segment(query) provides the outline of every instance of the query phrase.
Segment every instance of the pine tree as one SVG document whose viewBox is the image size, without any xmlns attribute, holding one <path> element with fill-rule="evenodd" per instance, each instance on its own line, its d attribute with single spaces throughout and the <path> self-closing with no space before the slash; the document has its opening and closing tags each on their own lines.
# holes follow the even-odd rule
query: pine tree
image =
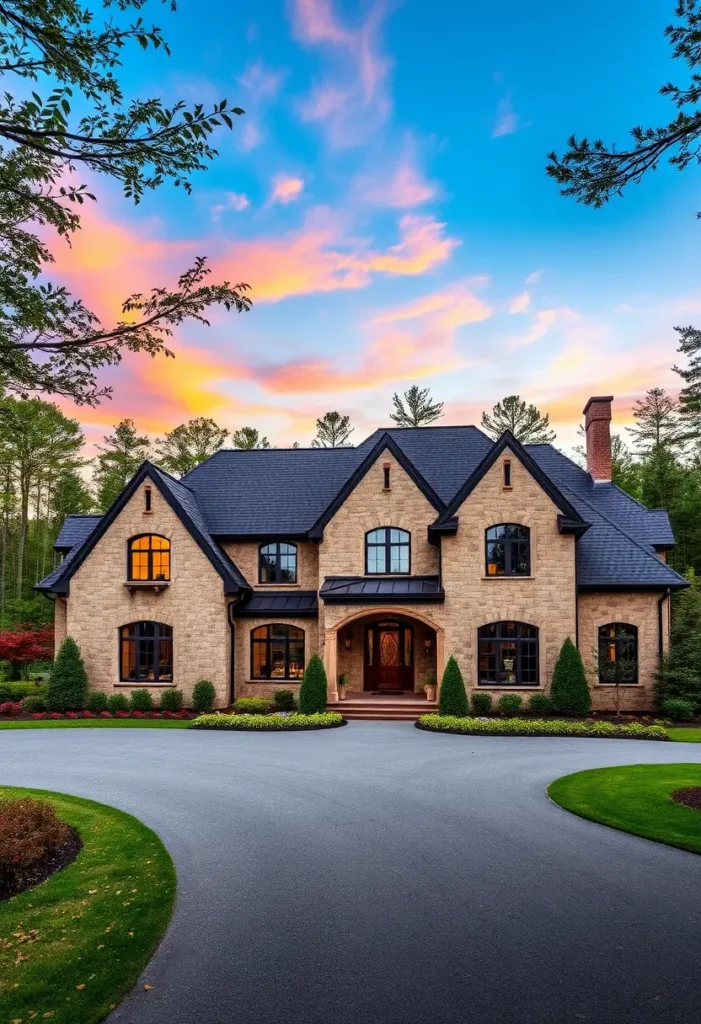
<svg viewBox="0 0 701 1024">
<path fill-rule="evenodd" d="M 655 697 L 659 708 L 666 699 L 678 698 L 688 700 L 701 710 L 701 578 L 691 570 L 686 574 L 692 586 L 674 596 L 669 651 L 660 665 L 655 684 Z"/>
<path fill-rule="evenodd" d="M 179 425 L 156 441 L 156 449 L 159 463 L 168 473 L 182 477 L 220 449 L 228 436 L 228 431 L 220 427 L 210 418 L 198 417 Z"/>
<path fill-rule="evenodd" d="M 80 710 L 85 708 L 88 694 L 88 680 L 79 647 L 72 637 L 67 636 L 62 643 L 52 668 L 46 694 L 45 702 L 48 709 L 57 711 Z"/>
<path fill-rule="evenodd" d="M 462 717 L 468 716 L 468 701 L 463 679 L 457 662 L 452 655 L 446 665 L 442 679 L 439 697 L 439 715 Z"/>
<path fill-rule="evenodd" d="M 526 403 L 516 394 L 504 398 L 493 407 L 491 414 L 483 412 L 481 422 L 483 429 L 496 440 L 508 429 L 521 444 L 541 444 L 552 443 L 556 438 L 555 432 L 550 429 L 548 414 L 542 415 L 535 405 Z"/>
<path fill-rule="evenodd" d="M 310 659 L 305 671 L 299 694 L 299 709 L 302 714 L 313 714 L 322 713 L 326 710 L 327 700 L 327 679 L 323 663 L 320 657 L 315 654 Z"/>
<path fill-rule="evenodd" d="M 647 391 L 644 398 L 635 401 L 633 413 L 637 424 L 627 429 L 633 437 L 635 445 L 644 455 L 656 452 L 661 446 L 671 451 L 682 449 L 685 440 L 678 414 L 678 404 L 662 388 L 654 387 Z"/>
<path fill-rule="evenodd" d="M 591 696 L 587 682 L 586 674 L 580 653 L 568 636 L 562 646 L 554 670 L 551 688 L 551 698 L 553 711 L 557 714 L 566 714 L 581 715 L 588 714 L 591 709 Z"/>
<path fill-rule="evenodd" d="M 253 427 L 244 426 L 232 434 L 232 441 L 233 447 L 242 450 L 265 449 L 269 449 L 270 447 L 267 437 L 261 437 L 259 431 Z"/>
<path fill-rule="evenodd" d="M 78 472 L 71 469 L 63 472 L 59 477 L 54 488 L 51 501 L 52 519 L 58 529 L 67 515 L 85 514 L 91 512 L 94 506 L 94 499 L 89 489 Z"/>
<path fill-rule="evenodd" d="M 429 388 L 420 389 L 417 385 L 412 385 L 401 398 L 396 392 L 393 396 L 393 401 L 395 412 L 390 414 L 390 418 L 400 427 L 420 427 L 431 423 L 443 415 L 443 403 L 433 402 Z"/>
<path fill-rule="evenodd" d="M 317 448 L 332 448 L 348 446 L 348 439 L 354 428 L 350 425 L 350 415 L 342 415 L 336 411 L 330 411 L 316 421 L 317 431 L 316 437 L 311 441 L 311 446 Z"/>
<path fill-rule="evenodd" d="M 97 446 L 98 450 L 94 472 L 94 478 L 97 494 L 97 504 L 100 511 L 106 512 L 111 506 L 144 460 L 148 457 L 150 445 L 148 437 L 138 435 L 134 421 L 130 419 L 125 419 L 115 426 L 114 434 L 105 436 L 103 446 Z"/>
</svg>

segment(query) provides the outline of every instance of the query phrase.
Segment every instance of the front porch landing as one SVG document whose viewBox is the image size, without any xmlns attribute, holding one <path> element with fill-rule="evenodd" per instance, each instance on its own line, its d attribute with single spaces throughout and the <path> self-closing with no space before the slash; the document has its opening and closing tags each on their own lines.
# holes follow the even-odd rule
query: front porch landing
<svg viewBox="0 0 701 1024">
<path fill-rule="evenodd" d="M 343 701 L 334 702 L 327 705 L 328 709 L 342 714 L 344 718 L 351 720 L 369 720 L 384 721 L 388 720 L 407 721 L 416 721 L 421 715 L 438 712 L 437 701 L 428 701 L 422 694 L 407 692 L 401 695 L 374 695 L 367 691 L 348 691 Z"/>
</svg>

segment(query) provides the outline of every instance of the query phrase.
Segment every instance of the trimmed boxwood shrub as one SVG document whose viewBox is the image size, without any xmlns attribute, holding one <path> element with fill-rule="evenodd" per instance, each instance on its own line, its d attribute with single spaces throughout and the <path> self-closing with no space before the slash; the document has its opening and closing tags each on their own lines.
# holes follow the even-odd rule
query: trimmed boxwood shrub
<svg viewBox="0 0 701 1024">
<path fill-rule="evenodd" d="M 273 703 L 269 698 L 261 697 L 244 697 L 235 701 L 233 707 L 236 712 L 252 715 L 266 715 L 273 708 Z"/>
<path fill-rule="evenodd" d="M 79 647 L 72 637 L 67 636 L 62 643 L 55 661 L 52 667 L 46 695 L 46 707 L 53 711 L 82 710 L 86 704 L 88 689 L 88 680 Z"/>
<path fill-rule="evenodd" d="M 215 697 L 215 691 L 214 684 L 210 681 L 206 679 L 201 679 L 194 685 L 192 705 L 195 712 L 202 713 L 210 711 L 214 707 Z"/>
<path fill-rule="evenodd" d="M 563 644 L 555 666 L 551 688 L 552 709 L 557 714 L 568 714 L 579 715 L 588 714 L 591 709 L 591 697 L 581 656 L 571 639 L 567 637 Z"/>
<path fill-rule="evenodd" d="M 301 713 L 307 715 L 325 713 L 328 698 L 327 691 L 327 679 L 323 663 L 320 657 L 314 653 L 310 659 L 305 671 L 299 694 L 299 708 Z"/>
<path fill-rule="evenodd" d="M 439 715 L 467 716 L 469 712 L 467 696 L 462 675 L 456 660 L 452 655 L 446 665 L 443 675 L 439 698 Z"/>
<path fill-rule="evenodd" d="M 178 711 L 183 707 L 183 695 L 181 690 L 175 689 L 167 689 L 162 691 L 160 698 L 160 710 L 173 712 Z"/>
<path fill-rule="evenodd" d="M 108 706 L 108 702 L 107 695 L 101 691 L 91 691 L 88 695 L 86 703 L 86 709 L 95 714 L 99 714 L 106 710 Z"/>
<path fill-rule="evenodd" d="M 280 713 L 264 716 L 248 714 L 234 715 L 219 714 L 203 715 L 193 720 L 191 727 L 197 729 L 272 731 L 317 729 L 332 728 L 346 725 L 343 716 L 333 711 L 309 715 L 297 713 L 290 714 Z"/>
<path fill-rule="evenodd" d="M 587 722 L 552 719 L 544 720 L 521 718 L 483 720 L 475 718 L 433 715 L 429 714 L 421 717 L 416 723 L 417 728 L 424 730 L 475 735 L 548 736 L 560 736 L 668 740 L 669 737 L 664 727 L 656 725 L 628 724 L 618 724 L 606 721 Z"/>
<path fill-rule="evenodd" d="M 127 712 L 129 709 L 129 702 L 126 696 L 121 693 L 110 695 L 107 702 L 107 710 L 113 714 L 120 712 Z"/>
<path fill-rule="evenodd" d="M 517 694 L 503 694 L 499 700 L 499 708 L 500 712 L 503 716 L 511 718 L 516 717 L 520 714 L 523 700 L 521 696 Z"/>
<path fill-rule="evenodd" d="M 292 690 L 284 689 L 280 690 L 276 690 L 273 695 L 275 707 L 277 710 L 284 711 L 294 711 L 296 707 L 295 697 Z"/>
<path fill-rule="evenodd" d="M 677 721 L 688 721 L 694 718 L 695 710 L 694 702 L 680 698 L 670 698 L 662 702 L 662 712 L 667 717 Z"/>
<path fill-rule="evenodd" d="M 529 713 L 535 716 L 544 716 L 552 713 L 552 702 L 550 697 L 544 694 L 538 693 L 530 695 L 528 702 L 528 709 Z"/>
<path fill-rule="evenodd" d="M 477 692 L 472 694 L 471 701 L 473 714 L 477 716 L 482 715 L 487 715 L 491 712 L 492 706 L 492 695 L 484 692 Z"/>
<path fill-rule="evenodd" d="M 26 713 L 39 713 L 45 711 L 45 701 L 43 697 L 39 695 L 31 695 L 26 697 L 22 701 L 22 710 Z"/>
<path fill-rule="evenodd" d="M 144 712 L 149 712 L 153 710 L 154 706 L 153 698 L 149 690 L 143 689 L 136 689 L 131 692 L 129 699 L 129 704 L 130 710 Z"/>
</svg>

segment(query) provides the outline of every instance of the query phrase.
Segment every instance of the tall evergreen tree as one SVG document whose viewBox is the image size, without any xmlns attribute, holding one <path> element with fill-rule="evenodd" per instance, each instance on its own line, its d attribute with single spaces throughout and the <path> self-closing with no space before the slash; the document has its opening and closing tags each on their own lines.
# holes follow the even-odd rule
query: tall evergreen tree
<svg viewBox="0 0 701 1024">
<path fill-rule="evenodd" d="M 260 449 L 269 449 L 270 445 L 267 437 L 262 437 L 257 429 L 248 426 L 244 426 L 237 430 L 232 435 L 232 443 L 234 448 L 245 450 Z"/>
<path fill-rule="evenodd" d="M 58 529 L 67 515 L 86 514 L 91 512 L 94 507 L 94 500 L 92 494 L 79 473 L 75 470 L 69 469 L 61 473 L 56 482 L 51 505 L 52 519 Z"/>
<path fill-rule="evenodd" d="M 644 399 L 635 400 L 633 414 L 636 422 L 634 427 L 627 428 L 636 446 L 641 453 L 648 454 L 656 452 L 661 446 L 672 452 L 683 448 L 685 440 L 678 414 L 678 404 L 663 388 L 653 387 L 646 392 Z"/>
<path fill-rule="evenodd" d="M 348 439 L 354 429 L 351 424 L 349 415 L 343 415 L 336 411 L 330 411 L 316 421 L 317 433 L 311 443 L 312 447 L 334 448 L 348 446 Z"/>
<path fill-rule="evenodd" d="M 167 472 L 177 476 L 183 476 L 212 455 L 222 447 L 228 435 L 228 431 L 220 427 L 211 418 L 197 417 L 177 426 L 156 442 L 158 462 Z"/>
<path fill-rule="evenodd" d="M 676 365 L 672 368 L 685 381 L 679 395 L 679 407 L 687 437 L 698 445 L 701 440 L 701 331 L 690 326 L 673 328 L 679 335 L 679 352 L 687 357 L 688 361 L 687 365 L 682 367 Z"/>
<path fill-rule="evenodd" d="M 108 510 L 142 463 L 149 455 L 150 443 L 148 437 L 138 435 L 133 419 L 125 419 L 116 425 L 113 434 L 105 436 L 103 445 L 99 446 L 94 469 L 97 504 L 100 511 L 104 512 Z"/>
<path fill-rule="evenodd" d="M 555 440 L 555 432 L 550 429 L 548 414 L 543 415 L 534 404 L 529 404 L 517 395 L 510 395 L 494 405 L 491 414 L 483 411 L 481 421 L 482 428 L 495 439 L 499 438 L 506 430 L 510 431 L 518 441 L 524 444 L 539 444 L 550 443 Z"/>
<path fill-rule="evenodd" d="M 420 389 L 417 385 L 412 385 L 401 398 L 396 392 L 393 396 L 394 413 L 390 413 L 390 418 L 400 427 L 420 427 L 430 424 L 443 415 L 443 402 L 433 402 L 429 388 Z"/>
</svg>

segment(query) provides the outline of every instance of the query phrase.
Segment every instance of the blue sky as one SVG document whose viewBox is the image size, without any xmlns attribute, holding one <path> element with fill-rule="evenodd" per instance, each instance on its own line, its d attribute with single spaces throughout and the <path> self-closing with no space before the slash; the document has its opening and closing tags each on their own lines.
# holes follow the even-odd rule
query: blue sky
<svg viewBox="0 0 701 1024">
<path fill-rule="evenodd" d="M 570 133 L 625 143 L 632 125 L 665 123 L 673 112 L 657 89 L 670 78 L 684 79 L 684 68 L 673 62 L 663 32 L 674 13 L 670 2 L 641 5 L 595 0 L 586 5 L 417 3 L 262 2 L 249 10 L 184 1 L 175 15 L 153 4 L 145 13 L 163 27 L 173 55 L 130 53 L 123 73 L 127 94 L 210 103 L 225 97 L 247 112 L 218 140 L 220 155 L 209 171 L 196 176 L 191 197 L 166 185 L 135 209 L 103 183 L 71 252 L 57 246 L 57 275 L 88 298 L 105 321 L 114 316 L 125 294 L 169 281 L 197 254 L 209 255 L 215 277 L 250 283 L 254 309 L 244 316 L 213 314 L 211 328 L 187 325 L 174 340 L 175 361 L 128 355 L 121 367 L 103 375 L 115 398 L 98 409 L 77 411 L 92 440 L 126 414 L 154 435 L 194 415 L 210 415 L 227 428 L 256 425 L 276 444 L 310 443 L 316 417 L 333 408 L 352 415 L 356 441 L 388 421 L 392 394 L 418 382 L 445 403 L 444 423 L 478 422 L 480 412 L 508 393 L 518 393 L 550 413 L 562 446 L 571 445 L 588 395 L 614 392 L 616 424 L 630 423 L 633 403 L 651 385 L 676 388 L 674 323 L 699 322 L 696 174 L 663 167 L 599 212 L 562 197 L 544 169 L 548 150 L 562 151 Z"/>
</svg>

